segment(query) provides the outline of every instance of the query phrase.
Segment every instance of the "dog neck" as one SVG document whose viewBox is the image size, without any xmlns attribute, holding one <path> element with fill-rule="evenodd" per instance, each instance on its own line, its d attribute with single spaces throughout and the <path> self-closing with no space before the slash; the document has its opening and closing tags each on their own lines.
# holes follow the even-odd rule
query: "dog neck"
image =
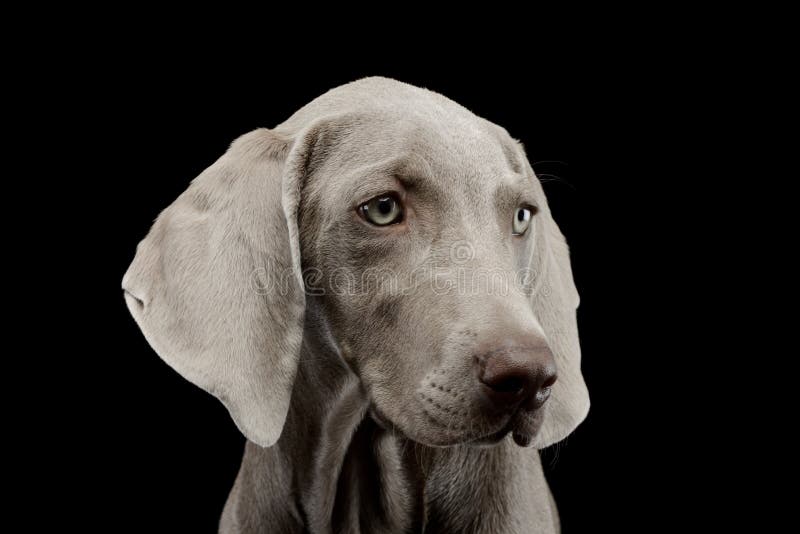
<svg viewBox="0 0 800 534">
<path fill-rule="evenodd" d="M 224 511 L 221 526 L 223 533 L 251 531 L 331 533 L 336 532 L 528 532 L 533 523 L 542 532 L 553 532 L 557 521 L 536 450 L 518 448 L 508 439 L 493 448 L 462 447 L 434 448 L 418 444 L 381 427 L 370 415 L 370 402 L 358 377 L 324 338 L 306 338 L 295 383 L 291 406 L 280 441 L 268 450 L 248 443 L 240 472 Z M 510 509 L 520 496 L 533 494 L 541 501 Z"/>
</svg>

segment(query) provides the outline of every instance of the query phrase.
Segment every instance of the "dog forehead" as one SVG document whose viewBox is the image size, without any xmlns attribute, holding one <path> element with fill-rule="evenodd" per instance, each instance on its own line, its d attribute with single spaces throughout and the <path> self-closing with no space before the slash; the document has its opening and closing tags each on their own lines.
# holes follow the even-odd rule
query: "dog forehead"
<svg viewBox="0 0 800 534">
<path fill-rule="evenodd" d="M 316 98 L 301 108 L 279 127 L 298 130 L 323 117 L 368 110 L 392 110 L 408 114 L 438 113 L 453 118 L 459 116 L 463 117 L 470 116 L 475 117 L 470 111 L 451 100 L 435 92 L 383 77 L 369 77 L 334 88 Z"/>
<path fill-rule="evenodd" d="M 460 175 L 467 178 L 471 175 L 504 174 L 510 172 L 511 164 L 498 136 L 490 130 L 487 122 L 474 116 L 462 120 L 421 113 L 408 114 L 397 111 L 373 111 L 367 110 L 347 119 L 342 125 L 347 129 L 347 135 L 340 138 L 341 148 L 352 154 L 356 154 L 365 162 L 395 159 L 400 166 L 404 160 L 408 162 L 423 160 L 427 164 L 432 175 Z"/>
<path fill-rule="evenodd" d="M 313 166 L 317 179 L 311 181 L 310 191 L 334 201 L 330 204 L 330 209 L 395 189 L 399 183 L 413 191 L 419 201 L 436 203 L 440 209 L 448 209 L 471 214 L 476 220 L 491 216 L 498 194 L 502 198 L 513 196 L 512 191 L 527 190 L 525 176 L 515 170 L 497 139 L 487 130 L 461 124 L 439 123 L 428 118 L 383 115 L 371 117 L 360 115 L 357 120 L 345 125 L 347 133 L 337 139 L 335 146 L 321 151 L 321 160 Z"/>
<path fill-rule="evenodd" d="M 357 149 L 374 157 L 386 156 L 388 152 L 399 154 L 413 152 L 432 161 L 444 161 L 450 164 L 471 167 L 494 166 L 506 170 L 510 165 L 515 172 L 521 171 L 514 142 L 504 129 L 476 115 L 461 105 L 438 93 L 384 77 L 369 77 L 334 88 L 305 105 L 276 129 L 295 134 L 318 121 L 327 119 L 335 123 L 337 118 L 347 124 L 340 124 L 349 134 L 341 138 L 358 144 Z"/>
<path fill-rule="evenodd" d="M 359 184 L 381 175 L 410 178 L 435 190 L 446 191 L 444 198 L 452 202 L 478 206 L 489 200 L 498 185 L 524 181 L 525 170 L 517 144 L 504 129 L 476 115 L 457 103 L 437 93 L 386 78 L 367 78 L 332 89 L 303 107 L 278 128 L 288 133 L 301 131 L 305 127 L 323 124 L 321 140 L 312 167 L 325 177 L 318 185 L 323 189 L 346 196 L 351 184 Z"/>
</svg>

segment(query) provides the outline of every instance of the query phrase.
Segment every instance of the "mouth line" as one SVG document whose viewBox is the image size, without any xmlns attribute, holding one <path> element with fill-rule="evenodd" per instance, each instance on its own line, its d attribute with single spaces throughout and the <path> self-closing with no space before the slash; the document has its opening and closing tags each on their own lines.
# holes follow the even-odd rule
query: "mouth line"
<svg viewBox="0 0 800 534">
<path fill-rule="evenodd" d="M 512 415 L 508 420 L 499 430 L 484 436 L 481 436 L 473 440 L 477 442 L 486 442 L 495 443 L 500 441 L 506 437 L 509 433 L 513 431 L 514 422 L 514 418 Z"/>
<path fill-rule="evenodd" d="M 511 434 L 516 444 L 521 447 L 528 447 L 538 432 L 538 424 L 526 419 L 532 415 L 521 409 L 517 409 L 505 414 L 501 426 L 496 430 L 488 430 L 486 425 L 474 425 L 467 421 L 456 419 L 447 422 L 441 418 L 441 414 L 429 409 L 423 405 L 420 410 L 429 423 L 435 426 L 443 435 L 431 441 L 427 439 L 419 440 L 415 432 L 408 432 L 383 414 L 375 404 L 371 403 L 368 413 L 376 424 L 383 429 L 404 437 L 432 447 L 447 447 L 471 444 L 478 447 L 494 446 L 498 444 Z"/>
<path fill-rule="evenodd" d="M 500 442 L 509 434 L 511 434 L 515 443 L 521 447 L 525 447 L 529 446 L 538 432 L 541 416 L 527 413 L 523 410 L 518 410 L 511 414 L 508 420 L 500 430 L 474 440 L 477 444 L 484 443 L 495 444 Z"/>
<path fill-rule="evenodd" d="M 515 440 L 518 442 L 526 442 L 531 439 L 527 432 L 522 432 L 527 425 L 521 424 L 520 417 L 524 417 L 519 409 L 505 415 L 506 420 L 502 424 L 499 429 L 486 432 L 484 427 L 483 432 L 478 428 L 474 428 L 470 425 L 458 421 L 447 422 L 443 421 L 438 414 L 430 410 L 423 406 L 422 411 L 427 419 L 432 423 L 449 434 L 458 434 L 469 431 L 472 437 L 466 437 L 465 443 L 496 443 L 500 441 L 510 433 L 514 433 Z"/>
<path fill-rule="evenodd" d="M 497 430 L 467 438 L 463 443 L 498 443 L 514 430 L 515 422 L 515 414 L 510 414 L 507 421 Z M 440 428 L 451 434 L 463 432 L 467 430 L 467 426 L 461 423 L 453 424 L 447 424 L 441 420 L 434 414 L 423 407 L 423 411 L 426 417 Z"/>
</svg>

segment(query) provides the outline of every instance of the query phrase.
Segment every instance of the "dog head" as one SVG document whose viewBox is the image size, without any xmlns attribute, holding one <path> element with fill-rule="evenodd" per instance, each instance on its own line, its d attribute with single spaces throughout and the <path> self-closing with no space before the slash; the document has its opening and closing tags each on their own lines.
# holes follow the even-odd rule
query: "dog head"
<svg viewBox="0 0 800 534">
<path fill-rule="evenodd" d="M 223 401 L 243 434 L 265 447 L 278 440 L 287 412 L 304 334 L 311 330 L 360 377 L 376 420 L 428 445 L 493 444 L 511 432 L 518 444 L 543 447 L 562 439 L 582 421 L 588 410 L 588 394 L 581 375 L 575 311 L 579 301 L 570 270 L 567 246 L 548 209 L 544 193 L 519 144 L 504 131 L 440 95 L 384 78 L 370 78 L 337 88 L 315 100 L 273 130 L 257 130 L 242 137 L 159 216 L 122 281 L 128 306 L 153 348 L 176 370 Z"/>
</svg>

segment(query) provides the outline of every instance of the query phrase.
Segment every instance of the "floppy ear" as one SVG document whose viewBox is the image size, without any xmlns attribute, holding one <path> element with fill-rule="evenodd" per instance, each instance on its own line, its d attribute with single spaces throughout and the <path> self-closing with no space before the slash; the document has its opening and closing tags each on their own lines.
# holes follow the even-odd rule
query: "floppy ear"
<svg viewBox="0 0 800 534">
<path fill-rule="evenodd" d="M 568 248 L 566 241 L 551 215 L 540 182 L 534 177 L 538 198 L 542 199 L 539 212 L 534 218 L 535 224 L 534 245 L 530 265 L 535 277 L 531 296 L 534 313 L 544 330 L 557 364 L 558 378 L 552 389 L 543 425 L 534 443 L 537 448 L 544 448 L 565 438 L 585 419 L 589 409 L 589 395 L 580 368 L 581 355 L 577 329 L 576 312 L 579 302 L 579 296 L 573 280 Z M 526 163 L 529 173 L 534 175 L 530 165 Z"/>
<path fill-rule="evenodd" d="M 293 159 L 301 158 L 303 150 L 270 130 L 262 129 L 247 134 L 235 141 L 226 153 L 192 182 L 189 188 L 159 215 L 146 238 L 140 244 L 122 283 L 128 307 L 152 348 L 176 371 L 223 402 L 239 429 L 248 439 L 264 447 L 274 444 L 279 437 L 287 414 L 302 340 L 305 303 L 301 273 L 296 219 L 301 165 L 291 165 Z"/>
</svg>

